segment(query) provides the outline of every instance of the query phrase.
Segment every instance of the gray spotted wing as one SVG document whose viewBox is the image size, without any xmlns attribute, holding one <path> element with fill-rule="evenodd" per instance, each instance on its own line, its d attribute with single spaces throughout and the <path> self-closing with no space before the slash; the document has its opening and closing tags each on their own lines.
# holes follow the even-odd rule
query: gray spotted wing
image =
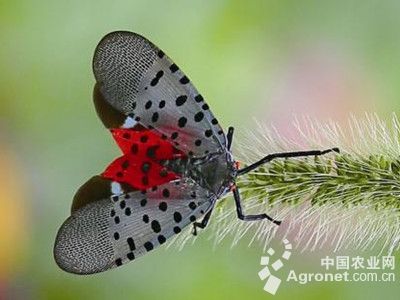
<svg viewBox="0 0 400 300">
<path fill-rule="evenodd" d="M 220 126 L 202 97 L 191 83 L 187 76 L 158 48 L 145 38 L 137 34 L 129 32 L 114 32 L 105 36 L 100 42 L 95 51 L 93 63 L 93 68 L 99 89 L 105 100 L 114 108 L 149 128 L 153 128 L 174 141 L 177 147 L 187 153 L 191 153 L 196 156 L 201 156 L 210 152 L 215 152 L 226 147 L 226 138 Z"/>
<path fill-rule="evenodd" d="M 134 260 L 166 242 L 168 238 L 180 232 L 186 226 L 198 219 L 213 207 L 216 200 L 215 196 L 189 179 L 183 179 L 158 186 L 156 190 L 149 190 L 145 192 L 137 191 L 115 195 L 110 198 L 92 202 L 76 210 L 64 223 L 58 233 L 54 250 L 55 258 L 58 265 L 67 272 L 82 274 L 98 273 L 118 266 Z"/>
</svg>

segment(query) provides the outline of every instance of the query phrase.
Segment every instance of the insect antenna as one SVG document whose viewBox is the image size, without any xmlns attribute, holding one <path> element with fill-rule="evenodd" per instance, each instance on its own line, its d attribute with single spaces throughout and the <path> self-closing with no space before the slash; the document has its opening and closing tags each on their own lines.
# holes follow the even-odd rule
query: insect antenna
<svg viewBox="0 0 400 300">
<path fill-rule="evenodd" d="M 264 164 L 273 160 L 273 159 L 280 158 L 292 158 L 297 157 L 318 156 L 323 155 L 332 152 L 340 153 L 340 152 L 338 148 L 329 148 L 331 149 L 323 150 L 312 150 L 308 151 L 288 152 L 270 154 L 266 156 L 258 161 L 237 171 L 238 176 L 246 174 Z"/>
</svg>

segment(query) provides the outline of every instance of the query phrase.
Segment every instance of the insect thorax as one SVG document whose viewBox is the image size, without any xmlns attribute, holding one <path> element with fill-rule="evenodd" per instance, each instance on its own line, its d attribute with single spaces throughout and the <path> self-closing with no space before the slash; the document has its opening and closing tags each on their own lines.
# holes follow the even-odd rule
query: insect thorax
<svg viewBox="0 0 400 300">
<path fill-rule="evenodd" d="M 236 175 L 236 172 L 231 154 L 228 152 L 223 152 L 221 153 L 212 153 L 200 158 L 179 158 L 165 161 L 163 164 L 171 170 L 183 177 L 188 177 L 192 179 L 201 186 L 213 192 L 218 197 L 220 197 L 229 191 L 230 187 L 233 182 Z"/>
</svg>

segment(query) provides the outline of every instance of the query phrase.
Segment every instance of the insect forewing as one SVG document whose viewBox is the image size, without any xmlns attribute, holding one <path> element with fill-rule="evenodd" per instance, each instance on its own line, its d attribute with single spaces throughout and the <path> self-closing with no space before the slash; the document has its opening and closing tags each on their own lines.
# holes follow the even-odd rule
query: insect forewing
<svg viewBox="0 0 400 300">
<path fill-rule="evenodd" d="M 90 274 L 104 271 L 129 262 L 161 245 L 170 237 L 178 233 L 186 226 L 193 222 L 207 212 L 215 203 L 215 196 L 189 179 L 181 179 L 158 186 L 156 190 L 134 191 L 91 202 L 75 210 L 69 218 L 64 222 L 57 235 L 54 251 L 56 261 L 59 266 L 66 271 L 78 274 Z"/>
<path fill-rule="evenodd" d="M 226 138 L 220 126 L 202 97 L 191 83 L 187 76 L 158 48 L 145 38 L 137 34 L 129 32 L 114 32 L 105 36 L 98 45 L 94 54 L 93 67 L 98 89 L 105 101 L 117 110 L 130 118 L 131 123 L 138 122 L 148 128 L 152 128 L 174 141 L 176 146 L 187 153 L 199 156 L 219 150 L 226 147 Z"/>
</svg>

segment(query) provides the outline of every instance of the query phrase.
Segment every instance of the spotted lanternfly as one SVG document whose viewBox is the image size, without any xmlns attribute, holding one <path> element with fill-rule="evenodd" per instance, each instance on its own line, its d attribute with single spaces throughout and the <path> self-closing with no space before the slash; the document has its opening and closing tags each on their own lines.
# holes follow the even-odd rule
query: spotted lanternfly
<svg viewBox="0 0 400 300">
<path fill-rule="evenodd" d="M 197 228 L 205 228 L 217 200 L 232 190 L 234 196 L 238 218 L 245 221 L 268 219 L 277 225 L 281 224 L 264 213 L 256 215 L 245 215 L 242 211 L 239 191 L 235 184 L 236 177 L 242 175 L 275 158 L 281 158 L 320 155 L 336 149 L 271 154 L 240 170 L 230 151 L 233 135 L 233 127 L 229 128 L 226 135 L 202 97 L 191 83 L 188 77 L 158 48 L 145 38 L 135 33 L 118 31 L 108 34 L 100 42 L 95 51 L 93 62 L 93 69 L 96 80 L 94 91 L 94 102 L 97 113 L 103 123 L 111 132 L 123 155 L 112 162 L 101 175 L 94 176 L 81 186 L 74 197 L 70 216 L 59 229 L 55 242 L 54 253 L 57 264 L 65 271 L 80 274 L 90 274 L 104 271 L 129 262 L 165 243 L 168 238 L 181 232 L 184 227 L 193 224 L 193 234 L 197 235 Z"/>
</svg>

